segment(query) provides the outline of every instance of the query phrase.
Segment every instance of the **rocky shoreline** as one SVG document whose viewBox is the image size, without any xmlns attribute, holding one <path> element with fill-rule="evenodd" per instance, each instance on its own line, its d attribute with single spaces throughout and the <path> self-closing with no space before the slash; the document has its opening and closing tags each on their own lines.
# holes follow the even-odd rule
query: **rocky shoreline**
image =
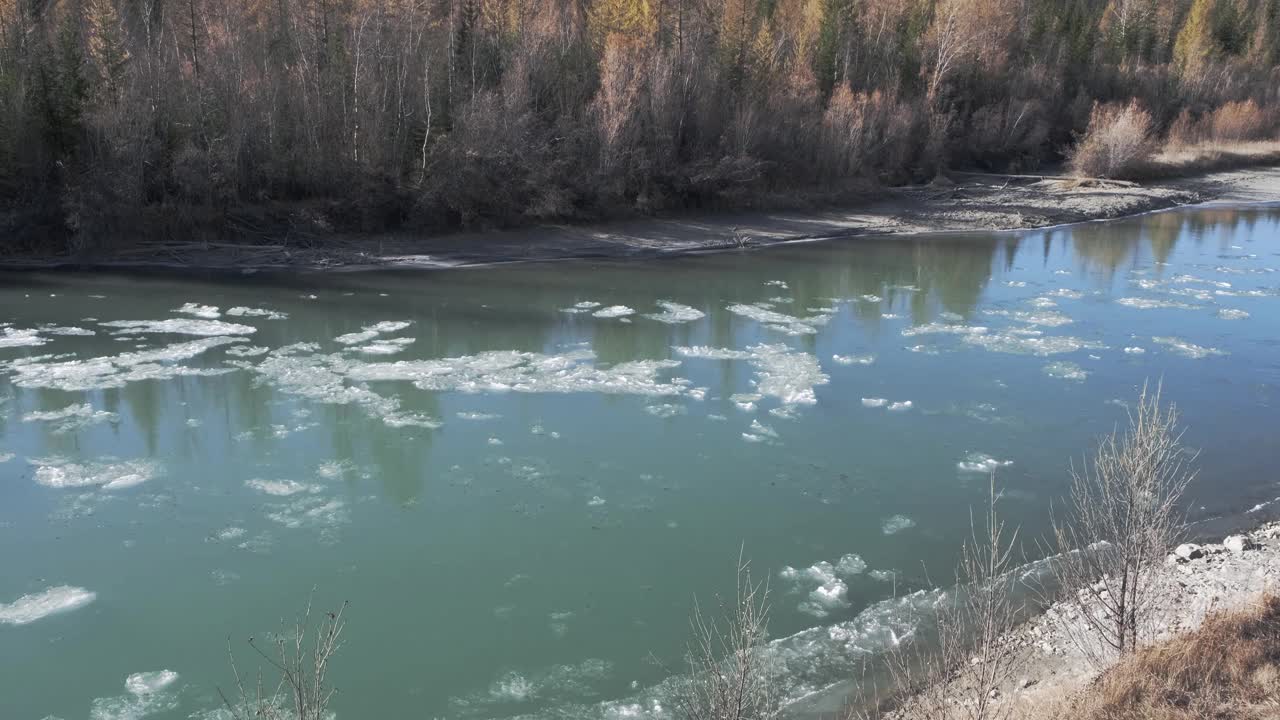
<svg viewBox="0 0 1280 720">
<path fill-rule="evenodd" d="M 1171 552 L 1156 575 L 1154 604 L 1150 611 L 1149 640 L 1158 641 L 1197 629 L 1210 615 L 1242 609 L 1257 603 L 1280 584 L 1280 522 L 1270 522 L 1247 532 L 1234 533 L 1215 543 L 1184 543 Z M 996 701 L 1010 707 L 1013 717 L 1029 716 L 1070 700 L 1074 694 L 1084 691 L 1106 667 L 1080 646 L 1079 637 L 1086 634 L 1079 601 L 1058 601 L 1008 635 L 1002 644 L 1014 646 L 1016 673 L 992 694 Z M 973 691 L 958 685 L 946 689 L 956 704 L 971 702 Z"/>
</svg>

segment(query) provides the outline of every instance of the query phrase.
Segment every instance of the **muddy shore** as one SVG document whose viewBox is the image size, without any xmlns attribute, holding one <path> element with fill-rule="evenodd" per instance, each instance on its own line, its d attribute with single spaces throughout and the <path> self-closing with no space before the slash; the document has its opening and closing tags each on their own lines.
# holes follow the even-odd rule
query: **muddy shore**
<svg viewBox="0 0 1280 720">
<path fill-rule="evenodd" d="M 103 268 L 177 268 L 241 271 L 274 270 L 350 270 L 469 267 L 503 263 L 582 259 L 645 259 L 858 236 L 1030 229 L 1111 218 L 1200 203 L 1243 203 L 1280 201 L 1280 167 L 1218 172 L 1202 176 L 1142 184 L 1111 182 L 1080 183 L 1060 178 L 955 173 L 953 177 L 922 186 L 887 189 L 882 197 L 852 209 L 695 215 L 630 220 L 583 226 L 551 225 L 508 231 L 477 232 L 430 236 L 392 235 L 331 238 L 309 247 L 278 244 L 144 242 L 97 257 L 42 256 L 0 259 L 0 269 Z"/>
</svg>

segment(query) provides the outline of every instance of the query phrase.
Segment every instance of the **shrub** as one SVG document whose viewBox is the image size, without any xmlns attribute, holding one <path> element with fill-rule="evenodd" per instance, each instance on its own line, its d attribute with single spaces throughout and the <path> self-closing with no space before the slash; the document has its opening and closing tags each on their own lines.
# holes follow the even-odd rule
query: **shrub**
<svg viewBox="0 0 1280 720">
<path fill-rule="evenodd" d="M 1076 146 L 1070 151 L 1070 166 L 1073 173 L 1080 176 L 1110 178 L 1116 178 L 1131 175 L 1140 167 L 1153 151 L 1151 115 L 1135 100 L 1131 100 L 1127 105 L 1107 104 L 1094 104 L 1087 129 Z"/>
<path fill-rule="evenodd" d="M 1212 139 L 1219 141 L 1246 141 L 1260 139 L 1266 135 L 1270 124 L 1269 119 L 1257 103 L 1252 100 L 1237 102 L 1227 102 L 1213 112 L 1208 120 Z"/>
</svg>

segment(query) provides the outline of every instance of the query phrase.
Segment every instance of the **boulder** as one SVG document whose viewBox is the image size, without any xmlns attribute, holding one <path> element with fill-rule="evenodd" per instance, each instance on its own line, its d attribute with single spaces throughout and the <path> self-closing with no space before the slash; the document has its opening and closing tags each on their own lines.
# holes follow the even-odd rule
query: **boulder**
<svg viewBox="0 0 1280 720">
<path fill-rule="evenodd" d="M 1175 547 L 1174 554 L 1184 560 L 1193 560 L 1203 557 L 1204 553 L 1200 546 L 1192 543 L 1185 543 Z"/>
<path fill-rule="evenodd" d="M 1224 547 L 1233 553 L 1239 554 L 1256 546 L 1244 535 L 1232 535 L 1225 538 L 1223 542 Z"/>
</svg>

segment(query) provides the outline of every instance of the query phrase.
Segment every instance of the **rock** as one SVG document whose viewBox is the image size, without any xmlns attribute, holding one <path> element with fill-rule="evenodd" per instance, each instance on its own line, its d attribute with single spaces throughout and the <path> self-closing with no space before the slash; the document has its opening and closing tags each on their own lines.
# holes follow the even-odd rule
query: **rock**
<svg viewBox="0 0 1280 720">
<path fill-rule="evenodd" d="M 1253 543 L 1244 535 L 1231 535 L 1224 539 L 1223 544 L 1231 553 L 1239 554 L 1255 547 Z"/>
<path fill-rule="evenodd" d="M 997 699 L 1000 695 L 999 689 L 992 688 L 989 693 L 989 697 L 992 699 Z"/>
<path fill-rule="evenodd" d="M 1192 543 L 1184 543 L 1175 548 L 1174 553 L 1176 556 L 1185 560 L 1193 560 L 1204 556 L 1204 552 L 1200 546 Z"/>
<path fill-rule="evenodd" d="M 1038 680 L 1029 677 L 1025 677 L 1020 680 L 1019 685 L 1020 689 L 1025 689 L 1037 684 Z"/>
</svg>

